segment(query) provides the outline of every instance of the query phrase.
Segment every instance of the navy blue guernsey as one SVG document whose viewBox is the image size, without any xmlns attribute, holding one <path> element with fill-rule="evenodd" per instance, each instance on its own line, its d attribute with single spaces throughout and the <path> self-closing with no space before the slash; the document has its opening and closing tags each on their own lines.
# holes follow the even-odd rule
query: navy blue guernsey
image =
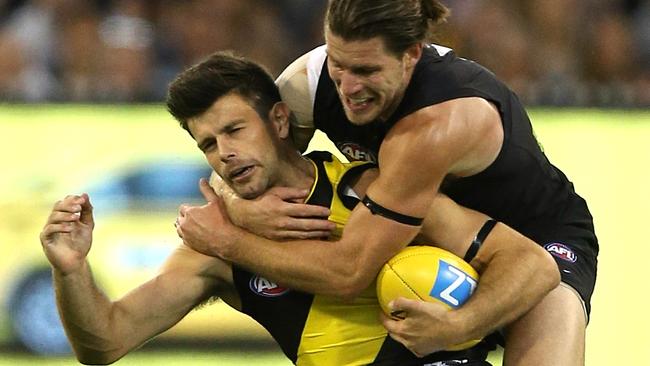
<svg viewBox="0 0 650 366">
<path fill-rule="evenodd" d="M 376 121 L 364 126 L 355 126 L 347 119 L 333 83 L 324 64 L 317 87 L 313 116 L 315 127 L 325 132 L 340 150 L 352 159 L 376 159 L 383 138 L 390 128 L 402 118 L 420 109 L 449 100 L 464 97 L 479 97 L 487 100 L 497 107 L 503 124 L 504 136 L 503 146 L 496 160 L 484 171 L 469 177 L 446 176 L 439 190 L 446 194 L 460 205 L 477 210 L 505 223 L 541 244 L 548 240 L 540 227 L 557 226 L 565 227 L 575 235 L 588 238 L 592 251 L 597 252 L 598 245 L 595 237 L 591 215 L 584 200 L 575 193 L 573 185 L 562 172 L 549 162 L 535 138 L 529 118 L 517 97 L 488 70 L 477 63 L 458 57 L 451 50 L 441 56 L 434 46 L 426 46 L 401 102 L 389 120 L 384 122 Z M 431 154 L 444 153 L 431 150 Z"/>
</svg>

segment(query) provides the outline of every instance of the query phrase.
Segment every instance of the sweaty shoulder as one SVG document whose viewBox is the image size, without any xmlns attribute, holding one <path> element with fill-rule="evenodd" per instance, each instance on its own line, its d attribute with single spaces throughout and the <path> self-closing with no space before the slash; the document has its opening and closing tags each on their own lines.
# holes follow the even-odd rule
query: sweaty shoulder
<svg viewBox="0 0 650 366">
<path fill-rule="evenodd" d="M 283 100 L 290 108 L 296 117 L 292 120 L 292 126 L 300 128 L 314 128 L 313 117 L 313 109 L 318 82 L 326 56 L 325 45 L 318 47 L 298 58 L 285 69 L 275 81 L 278 86 Z"/>
</svg>

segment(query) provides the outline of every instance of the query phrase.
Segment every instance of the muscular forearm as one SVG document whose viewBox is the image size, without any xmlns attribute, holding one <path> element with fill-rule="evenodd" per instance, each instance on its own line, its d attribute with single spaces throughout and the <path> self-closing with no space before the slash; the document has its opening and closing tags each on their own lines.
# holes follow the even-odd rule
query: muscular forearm
<svg viewBox="0 0 650 366">
<path fill-rule="evenodd" d="M 354 253 L 349 252 L 342 246 L 334 242 L 328 243 L 305 240 L 281 243 L 264 239 L 249 233 L 243 230 L 239 230 L 236 239 L 237 243 L 232 250 L 224 254 L 225 259 L 237 263 L 250 270 L 290 288 L 311 293 L 345 297 L 353 295 L 357 290 L 352 280 L 356 275 L 352 269 L 360 267 L 356 262 Z"/>
<path fill-rule="evenodd" d="M 53 270 L 54 283 L 58 308 L 65 329 L 72 346 L 79 360 L 84 363 L 111 363 L 127 352 L 121 350 L 120 340 L 113 336 L 110 323 L 112 304 L 105 294 L 98 289 L 94 281 L 87 261 L 78 271 L 67 274 L 63 274 L 57 270 Z"/>
<path fill-rule="evenodd" d="M 363 230 L 364 239 L 358 238 L 355 232 L 346 237 L 345 232 L 342 240 L 330 242 L 308 240 L 292 241 L 281 243 L 261 238 L 238 228 L 229 238 L 234 243 L 221 248 L 229 248 L 218 255 L 229 261 L 236 263 L 285 286 L 311 293 L 349 298 L 355 297 L 373 281 L 382 265 L 396 252 L 406 245 L 410 239 L 412 228 L 404 226 L 391 231 L 391 238 L 387 240 L 383 233 L 378 231 Z M 365 218 L 366 221 L 385 220 L 380 218 Z M 380 246 L 384 250 L 377 250 Z"/>
<path fill-rule="evenodd" d="M 462 342 L 472 339 L 478 339 L 510 323 L 521 316 L 535 305 L 559 283 L 559 274 L 554 263 L 543 250 L 531 242 L 531 246 L 500 250 L 493 254 L 488 262 L 484 265 L 478 265 L 483 268 L 476 292 L 465 305 L 456 311 L 450 313 L 465 331 L 457 333 L 465 338 L 458 341 Z"/>
<path fill-rule="evenodd" d="M 416 235 L 419 227 L 396 222 L 380 215 L 374 215 L 364 206 L 358 205 L 351 215 L 339 241 L 309 240 L 300 240 L 284 242 L 273 241 L 250 233 L 232 224 L 226 217 L 221 200 L 204 193 L 209 203 L 205 206 L 187 209 L 181 212 L 178 230 L 179 234 L 187 245 L 201 253 L 237 264 L 278 283 L 288 287 L 313 293 L 349 297 L 353 297 L 364 289 L 373 281 L 382 265 L 391 257 L 410 242 Z"/>
</svg>

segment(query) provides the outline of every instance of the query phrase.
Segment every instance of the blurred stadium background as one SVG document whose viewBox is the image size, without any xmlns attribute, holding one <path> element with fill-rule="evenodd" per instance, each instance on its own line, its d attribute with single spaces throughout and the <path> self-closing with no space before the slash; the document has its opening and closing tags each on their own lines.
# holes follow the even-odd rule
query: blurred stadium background
<svg viewBox="0 0 650 366">
<path fill-rule="evenodd" d="M 198 198 L 194 180 L 206 170 L 202 158 L 192 141 L 166 113 L 162 104 L 168 83 L 176 73 L 217 49 L 231 49 L 264 63 L 275 76 L 296 57 L 322 42 L 322 18 L 325 0 L 94 0 L 0 0 L 0 223 L 0 366 L 33 364 L 54 365 L 76 364 L 69 356 L 34 356 L 16 338 L 35 339 L 37 353 L 47 336 L 57 337 L 50 296 L 19 297 L 35 309 L 48 309 L 44 314 L 17 312 L 18 284 L 38 286 L 39 281 L 26 281 L 44 265 L 37 236 L 52 203 L 66 194 L 86 190 L 108 205 L 96 212 L 101 223 L 95 244 L 93 264 L 110 294 L 117 296 L 150 276 L 175 242 L 172 224 L 177 204 Z M 517 91 L 530 110 L 536 132 L 551 160 L 568 174 L 591 207 L 601 245 L 599 272 L 587 342 L 587 365 L 650 364 L 646 330 L 650 328 L 649 301 L 645 293 L 646 224 L 650 200 L 650 0 L 447 0 L 453 15 L 439 33 L 439 43 L 453 47 L 460 55 L 485 64 Z M 194 313 L 181 324 L 118 363 L 123 365 L 158 364 L 288 365 L 266 334 L 248 319 L 216 304 Z M 28 294 L 49 294 L 47 289 L 23 286 Z M 328 147 L 321 135 L 313 146 Z M 160 190 L 160 182 L 177 189 Z"/>
</svg>

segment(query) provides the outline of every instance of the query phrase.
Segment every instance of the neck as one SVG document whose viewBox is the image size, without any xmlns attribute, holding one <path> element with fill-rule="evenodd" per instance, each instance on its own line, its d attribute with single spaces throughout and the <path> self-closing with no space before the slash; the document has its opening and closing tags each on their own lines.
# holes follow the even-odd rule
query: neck
<svg viewBox="0 0 650 366">
<path fill-rule="evenodd" d="M 275 186 L 281 186 L 302 189 L 311 189 L 315 179 L 315 173 L 313 164 L 309 160 L 305 158 L 297 151 L 294 150 L 287 153 L 286 159 L 283 159 L 284 163 L 282 169 L 282 174 L 280 179 Z"/>
</svg>

